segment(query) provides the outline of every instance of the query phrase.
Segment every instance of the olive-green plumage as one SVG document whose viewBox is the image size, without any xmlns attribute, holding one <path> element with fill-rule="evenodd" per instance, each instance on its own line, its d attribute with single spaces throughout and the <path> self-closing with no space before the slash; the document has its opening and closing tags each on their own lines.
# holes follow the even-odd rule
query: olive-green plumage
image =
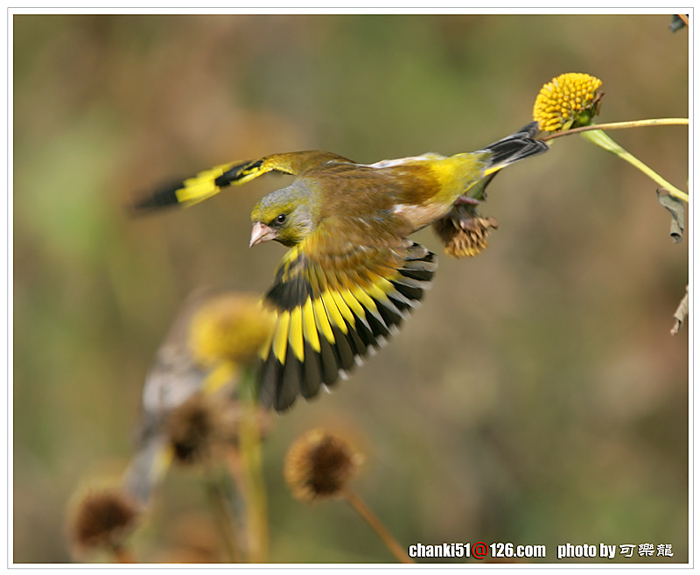
<svg viewBox="0 0 700 575">
<path fill-rule="evenodd" d="M 264 349 L 259 391 L 261 401 L 280 410 L 289 408 L 299 394 L 307 398 L 315 396 L 322 385 L 331 386 L 366 355 L 384 343 L 419 302 L 431 282 L 437 264 L 435 254 L 406 238 L 411 234 L 433 223 L 441 231 L 449 221 L 460 219 L 460 206 L 477 204 L 487 182 L 498 170 L 519 160 L 545 152 L 548 144 L 535 139 L 537 124 L 531 125 L 479 151 L 447 157 L 431 153 L 413 157 L 362 165 L 332 153 L 316 151 L 271 155 L 257 161 L 222 165 L 155 194 L 137 207 L 154 208 L 172 204 L 192 204 L 212 196 L 227 185 L 243 183 L 272 170 L 297 176 L 291 184 L 264 197 L 252 210 L 253 229 L 250 246 L 273 239 L 290 248 L 283 258 L 266 300 L 277 313 L 277 326 L 269 344 Z"/>
</svg>

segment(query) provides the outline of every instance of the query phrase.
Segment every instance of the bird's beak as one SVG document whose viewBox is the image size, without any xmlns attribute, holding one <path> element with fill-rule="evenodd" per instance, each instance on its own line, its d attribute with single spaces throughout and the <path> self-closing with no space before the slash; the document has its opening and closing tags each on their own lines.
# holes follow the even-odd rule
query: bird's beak
<svg viewBox="0 0 700 575">
<path fill-rule="evenodd" d="M 250 246 L 251 247 L 261 243 L 275 239 L 276 233 L 274 229 L 267 225 L 260 222 L 255 222 L 253 226 L 251 235 Z"/>
</svg>

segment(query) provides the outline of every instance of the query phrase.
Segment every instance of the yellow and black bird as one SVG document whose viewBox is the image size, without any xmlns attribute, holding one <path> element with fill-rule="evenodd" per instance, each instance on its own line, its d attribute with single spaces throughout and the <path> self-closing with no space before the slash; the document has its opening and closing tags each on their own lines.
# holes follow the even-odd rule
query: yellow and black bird
<svg viewBox="0 0 700 575">
<path fill-rule="evenodd" d="M 277 315 L 275 331 L 261 353 L 264 361 L 260 377 L 259 398 L 263 404 L 285 411 L 301 395 L 307 399 L 316 395 L 322 385 L 331 386 L 394 333 L 431 283 L 437 264 L 435 254 L 407 237 L 432 223 L 443 241 L 451 234 L 445 230 L 464 228 L 465 207 L 473 208 L 483 196 L 483 189 L 497 171 L 515 162 L 548 151 L 548 144 L 536 139 L 537 122 L 478 151 L 447 157 L 433 153 L 364 165 L 330 152 L 310 151 L 270 155 L 258 160 L 221 165 L 152 194 L 135 205 L 138 210 L 154 209 L 172 205 L 191 205 L 212 196 L 226 186 L 241 184 L 272 171 L 296 176 L 293 183 L 264 197 L 253 209 L 251 246 L 273 239 L 290 248 L 281 261 L 272 286 L 264 298 Z"/>
</svg>

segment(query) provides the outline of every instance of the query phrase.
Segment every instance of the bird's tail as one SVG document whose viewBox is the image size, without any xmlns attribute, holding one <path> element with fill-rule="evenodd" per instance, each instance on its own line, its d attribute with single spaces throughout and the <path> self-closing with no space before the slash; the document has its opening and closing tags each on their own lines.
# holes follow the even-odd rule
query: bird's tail
<svg viewBox="0 0 700 575">
<path fill-rule="evenodd" d="M 549 150 L 548 144 L 535 138 L 539 130 L 537 122 L 533 122 L 514 133 L 469 156 L 476 156 L 484 167 L 481 177 L 470 186 L 456 201 L 448 213 L 433 223 L 434 230 L 445 245 L 445 252 L 455 257 L 474 256 L 480 253 L 487 245 L 487 239 L 491 230 L 499 226 L 494 218 L 484 218 L 477 213 L 477 205 L 486 198 L 486 189 L 499 170 L 522 159 L 541 154 Z"/>
<path fill-rule="evenodd" d="M 505 167 L 516 162 L 529 157 L 541 154 L 549 150 L 549 145 L 542 141 L 534 138 L 539 130 L 537 122 L 532 122 L 516 132 L 486 147 L 484 151 L 492 153 L 487 160 L 488 166 L 483 174 L 486 176 L 492 174 Z"/>
</svg>

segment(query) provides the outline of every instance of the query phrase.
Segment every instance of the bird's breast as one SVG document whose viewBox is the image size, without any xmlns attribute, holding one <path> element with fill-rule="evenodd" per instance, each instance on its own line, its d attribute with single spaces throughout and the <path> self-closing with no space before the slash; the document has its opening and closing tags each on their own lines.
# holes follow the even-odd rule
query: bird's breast
<svg viewBox="0 0 700 575">
<path fill-rule="evenodd" d="M 391 211 L 394 215 L 407 221 L 411 227 L 413 232 L 417 231 L 431 224 L 436 220 L 444 216 L 450 207 L 442 204 L 432 202 L 425 204 L 396 204 Z"/>
</svg>

